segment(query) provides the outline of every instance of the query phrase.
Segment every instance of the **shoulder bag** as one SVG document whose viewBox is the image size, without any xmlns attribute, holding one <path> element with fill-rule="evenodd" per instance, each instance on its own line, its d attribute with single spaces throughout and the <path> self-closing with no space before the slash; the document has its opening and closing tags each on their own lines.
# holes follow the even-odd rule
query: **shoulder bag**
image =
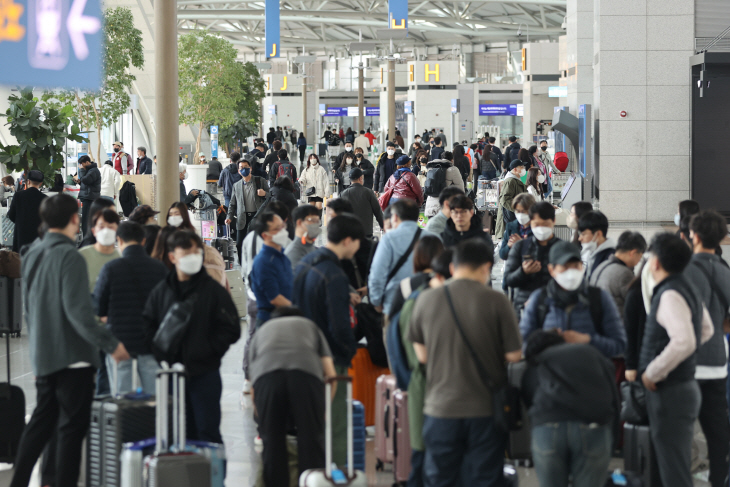
<svg viewBox="0 0 730 487">
<path fill-rule="evenodd" d="M 523 425 L 521 404 L 520 399 L 520 392 L 517 387 L 506 383 L 501 386 L 497 386 L 490 377 L 468 339 L 460 322 L 449 290 L 449 286 L 444 286 L 445 294 L 457 328 L 476 367 L 481 379 L 490 391 L 492 398 L 493 419 L 497 428 L 504 432 L 515 431 L 521 429 Z"/>
<path fill-rule="evenodd" d="M 174 357 L 179 354 L 181 345 L 184 338 L 191 323 L 196 296 L 195 294 L 186 300 L 174 303 L 167 312 L 154 336 L 153 341 L 154 345 L 162 352 L 166 355 Z"/>
<path fill-rule="evenodd" d="M 641 381 L 628 381 L 622 382 L 620 386 L 622 399 L 620 419 L 625 422 L 636 425 L 649 425 L 648 414 L 646 404 L 646 390 Z"/>
</svg>

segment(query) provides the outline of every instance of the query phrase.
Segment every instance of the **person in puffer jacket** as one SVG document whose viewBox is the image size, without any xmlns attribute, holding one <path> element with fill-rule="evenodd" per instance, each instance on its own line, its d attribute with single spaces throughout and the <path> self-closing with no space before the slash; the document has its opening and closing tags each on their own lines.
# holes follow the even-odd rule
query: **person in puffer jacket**
<svg viewBox="0 0 730 487">
<path fill-rule="evenodd" d="M 410 160 L 407 155 L 402 155 L 396 162 L 396 170 L 392 176 L 388 179 L 384 189 L 384 193 L 393 187 L 393 192 L 388 205 L 390 205 L 399 200 L 404 199 L 414 200 L 420 208 L 424 201 L 423 190 L 417 177 L 410 169 Z"/>
</svg>

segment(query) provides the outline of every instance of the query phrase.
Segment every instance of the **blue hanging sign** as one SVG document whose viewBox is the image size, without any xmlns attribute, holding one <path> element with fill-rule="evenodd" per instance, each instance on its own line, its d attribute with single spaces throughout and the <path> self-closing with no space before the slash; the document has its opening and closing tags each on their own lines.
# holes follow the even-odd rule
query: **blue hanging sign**
<svg viewBox="0 0 730 487">
<path fill-rule="evenodd" d="M 389 28 L 394 29 L 408 29 L 407 23 L 408 19 L 408 0 L 388 0 Z"/>
<path fill-rule="evenodd" d="M 265 0 L 265 39 L 266 55 L 267 59 L 276 58 L 280 58 L 280 5 L 279 0 Z"/>
</svg>

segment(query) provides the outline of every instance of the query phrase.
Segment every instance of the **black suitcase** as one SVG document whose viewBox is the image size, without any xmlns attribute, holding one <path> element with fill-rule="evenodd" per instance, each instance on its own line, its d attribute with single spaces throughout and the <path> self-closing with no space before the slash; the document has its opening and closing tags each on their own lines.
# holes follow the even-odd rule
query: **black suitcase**
<svg viewBox="0 0 730 487">
<path fill-rule="evenodd" d="M 148 394 L 138 394 L 134 393 L 121 396 L 113 392 L 111 396 L 97 397 L 92 404 L 90 427 L 87 438 L 87 487 L 120 487 L 120 456 L 123 443 L 140 441 L 155 436 L 155 397 Z M 116 390 L 116 381 L 112 381 L 112 391 Z M 133 378 L 137 376 L 136 365 L 133 369 Z"/>
<path fill-rule="evenodd" d="M 7 383 L 0 383 L 0 463 L 14 463 L 18 447 L 25 425 L 25 399 L 23 391 L 20 387 L 11 385 L 10 360 L 9 333 L 6 333 Z"/>
<path fill-rule="evenodd" d="M 631 472 L 639 476 L 643 487 L 661 487 L 661 483 L 657 461 L 652 442 L 650 432 L 650 426 L 644 425 L 634 425 L 627 423 L 624 426 L 624 468 L 627 472 Z"/>
<path fill-rule="evenodd" d="M 510 463 L 516 465 L 522 465 L 529 468 L 532 464 L 531 439 L 531 425 L 529 416 L 526 406 L 521 399 L 522 417 L 523 425 L 521 429 L 509 432 L 507 446 L 507 458 Z M 523 361 L 508 364 L 508 381 L 510 385 L 522 389 L 522 379 L 527 367 L 527 361 Z"/>
<path fill-rule="evenodd" d="M 21 336 L 22 322 L 22 279 L 0 276 L 0 332 L 4 334 L 8 334 L 15 337 Z"/>
</svg>

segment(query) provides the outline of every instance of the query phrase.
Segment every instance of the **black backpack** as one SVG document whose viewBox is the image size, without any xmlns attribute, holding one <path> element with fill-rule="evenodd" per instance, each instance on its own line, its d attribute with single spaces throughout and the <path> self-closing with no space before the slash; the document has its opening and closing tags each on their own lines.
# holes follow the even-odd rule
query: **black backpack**
<svg viewBox="0 0 730 487">
<path fill-rule="evenodd" d="M 446 186 L 446 172 L 450 164 L 434 163 L 428 163 L 428 171 L 424 188 L 424 195 L 426 196 L 439 197 L 440 193 Z"/>
<path fill-rule="evenodd" d="M 126 181 L 123 185 L 120 190 L 119 196 L 120 204 L 122 208 L 124 216 L 128 217 L 137 205 L 136 188 L 135 184 L 130 181 Z"/>
<path fill-rule="evenodd" d="M 599 287 L 588 286 L 587 288 L 589 303 L 590 313 L 596 333 L 603 336 L 603 316 L 602 291 Z M 547 296 L 547 289 L 543 288 L 538 297 L 537 314 L 537 322 L 542 329 L 546 316 L 549 310 L 549 308 L 546 302 Z"/>
</svg>

